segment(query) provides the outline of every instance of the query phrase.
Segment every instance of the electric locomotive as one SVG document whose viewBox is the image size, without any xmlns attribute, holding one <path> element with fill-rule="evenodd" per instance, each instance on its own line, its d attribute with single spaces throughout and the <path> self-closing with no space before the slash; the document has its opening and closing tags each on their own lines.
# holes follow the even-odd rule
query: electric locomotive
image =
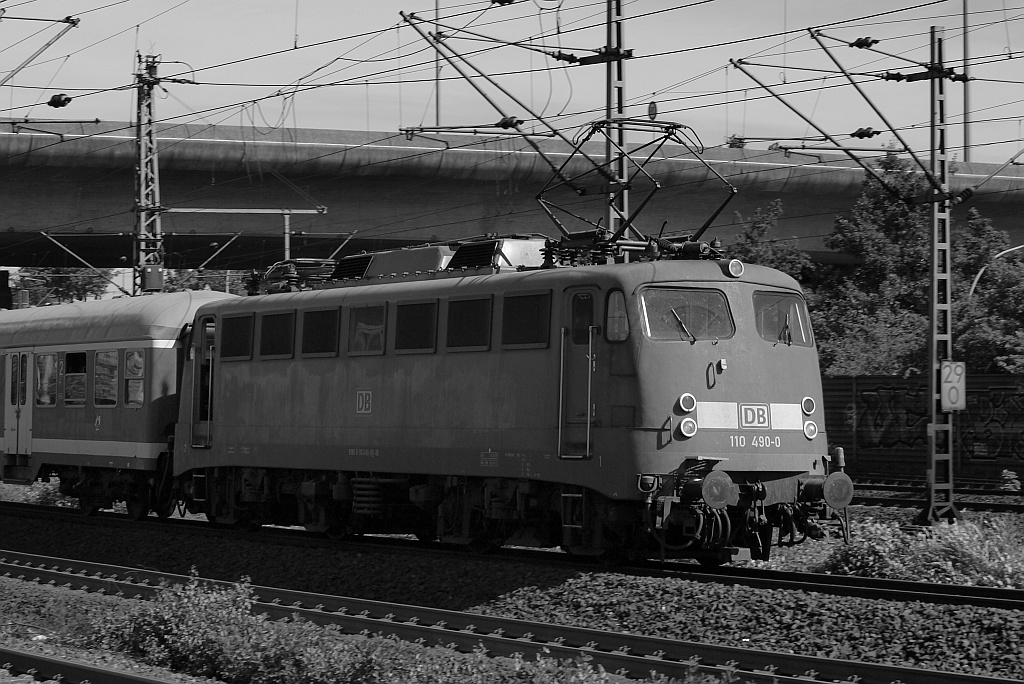
<svg viewBox="0 0 1024 684">
<path fill-rule="evenodd" d="M 25 483 L 55 475 L 88 513 L 124 500 L 134 518 L 188 509 L 223 525 L 298 525 L 329 534 L 398 533 L 483 548 L 505 544 L 562 548 L 571 553 L 695 558 L 707 564 L 768 556 L 773 539 L 786 544 L 821 535 L 829 523 L 846 532 L 842 514 L 852 497 L 852 483 L 828 454 L 818 364 L 804 300 L 796 282 L 778 271 L 719 258 L 705 246 L 671 258 L 571 267 L 553 266 L 551 241 L 521 236 L 358 255 L 330 263 L 284 263 L 272 269 L 271 293 L 244 298 L 210 292 L 166 294 L 0 314 L 0 354 L 4 354 L 4 480 Z"/>
<path fill-rule="evenodd" d="M 717 258 L 671 259 L 553 268 L 545 239 L 505 238 L 342 258 L 328 277 L 320 264 L 297 264 L 319 274 L 317 289 L 302 289 L 294 263 L 277 267 L 279 293 L 211 302 L 197 310 L 186 357 L 174 451 L 175 499 L 219 523 L 302 525 L 332 534 L 399 533 L 485 547 L 494 545 L 559 546 L 572 553 L 683 556 L 713 564 L 743 558 L 768 558 L 774 532 L 784 544 L 822 535 L 824 523 L 839 521 L 852 496 L 852 482 L 828 456 L 818 363 L 804 300 L 796 281 L 778 271 Z"/>
</svg>

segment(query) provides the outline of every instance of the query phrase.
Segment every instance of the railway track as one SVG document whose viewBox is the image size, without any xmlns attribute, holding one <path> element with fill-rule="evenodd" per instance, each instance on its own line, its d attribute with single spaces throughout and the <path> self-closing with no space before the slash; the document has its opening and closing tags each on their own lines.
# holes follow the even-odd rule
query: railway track
<svg viewBox="0 0 1024 684">
<path fill-rule="evenodd" d="M 665 562 L 649 561 L 631 565 L 606 566 L 592 559 L 582 559 L 557 552 L 507 547 L 487 555 L 473 555 L 476 559 L 500 564 L 507 561 L 566 567 L 576 570 L 593 572 L 597 569 L 633 576 L 671 578 L 695 582 L 734 585 L 773 590 L 802 591 L 889 601 L 920 602 L 1019 610 L 1024 610 L 1024 590 L 939 584 L 814 573 L 782 571 L 740 566 L 724 566 L 710 570 L 693 563 L 674 561 Z M 329 547 L 356 552 L 374 550 L 441 558 L 466 555 L 467 551 L 439 545 L 428 545 L 408 539 L 385 537 L 368 537 L 355 541 L 334 541 L 296 529 L 264 527 L 247 536 L 250 540 L 307 548 Z M 238 539 L 239 531 L 216 527 L 198 520 L 171 519 L 134 522 L 116 513 L 84 518 L 76 510 L 0 502 L 0 511 L 13 511 L 20 515 L 63 519 L 86 525 L 112 526 L 135 530 L 143 526 L 176 533 Z"/>
<path fill-rule="evenodd" d="M 169 684 L 169 680 L 143 676 L 110 668 L 104 668 L 63 658 L 59 658 L 14 648 L 0 647 L 0 663 L 13 675 L 30 675 L 39 682 L 52 680 L 67 684 Z"/>
<path fill-rule="evenodd" d="M 691 672 L 696 661 L 701 672 L 718 675 L 731 672 L 742 681 L 788 684 L 855 680 L 864 684 L 886 684 L 898 680 L 908 684 L 974 684 L 1006 682 L 1005 678 L 923 670 L 918 668 L 867 663 L 706 644 L 495 617 L 484 615 L 256 586 L 252 588 L 257 599 L 253 610 L 276 620 L 296 616 L 319 625 L 335 625 L 344 632 L 393 635 L 404 640 L 453 647 L 466 653 L 482 645 L 492 655 L 522 654 L 528 657 L 578 658 L 585 655 L 608 670 L 639 678 L 654 673 L 680 678 Z M 114 592 L 142 599 L 153 598 L 161 583 L 179 584 L 188 581 L 187 577 L 152 571 L 0 551 L 0 574 L 26 581 L 55 584 L 73 590 Z M 210 585 L 226 584 L 209 580 Z"/>
<path fill-rule="evenodd" d="M 853 498 L 852 505 L 877 506 L 888 506 L 904 508 L 924 508 L 925 500 L 919 497 L 885 496 L 868 496 L 859 494 Z M 957 499 L 955 501 L 957 507 L 962 510 L 1011 513 L 1024 514 L 1024 503 L 1013 503 L 998 501 L 984 501 Z"/>
</svg>

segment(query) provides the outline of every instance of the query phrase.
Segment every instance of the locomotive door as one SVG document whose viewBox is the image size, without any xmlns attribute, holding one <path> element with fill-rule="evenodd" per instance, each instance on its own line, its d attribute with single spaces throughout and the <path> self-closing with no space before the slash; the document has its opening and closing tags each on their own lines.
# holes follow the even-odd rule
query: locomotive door
<svg viewBox="0 0 1024 684">
<path fill-rule="evenodd" d="M 32 452 L 32 376 L 31 372 L 32 354 L 26 350 L 13 350 L 6 356 L 6 381 L 4 391 L 4 432 L 5 466 L 28 465 L 14 457 L 19 456 L 29 456 Z"/>
<path fill-rule="evenodd" d="M 594 288 L 580 288 L 566 291 L 562 308 L 563 323 L 561 328 L 560 343 L 561 364 L 560 385 L 559 457 L 566 459 L 588 459 L 593 453 L 593 429 L 596 412 L 595 393 L 595 376 L 597 368 L 597 346 L 600 340 L 600 328 L 597 324 L 598 318 L 598 290 Z"/>
<path fill-rule="evenodd" d="M 192 381 L 192 405 L 191 446 L 199 448 L 209 448 L 212 444 L 212 427 L 214 388 L 214 365 L 216 349 L 216 329 L 215 320 L 211 317 L 200 319 L 194 331 L 191 352 L 193 366 Z"/>
</svg>

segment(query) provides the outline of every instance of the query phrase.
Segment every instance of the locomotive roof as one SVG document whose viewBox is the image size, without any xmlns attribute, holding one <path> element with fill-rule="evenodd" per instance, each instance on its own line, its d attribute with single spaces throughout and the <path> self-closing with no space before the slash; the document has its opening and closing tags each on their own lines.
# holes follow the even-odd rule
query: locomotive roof
<svg viewBox="0 0 1024 684">
<path fill-rule="evenodd" d="M 688 284 L 741 283 L 800 291 L 799 284 L 791 277 L 775 269 L 754 265 L 744 265 L 744 274 L 737 279 L 728 275 L 729 260 L 663 260 L 636 263 L 503 271 L 499 273 L 476 273 L 474 269 L 466 269 L 462 278 L 448 272 L 437 276 L 426 273 L 389 275 L 367 279 L 357 285 L 254 296 L 219 302 L 212 307 L 224 311 L 237 311 L 258 309 L 289 308 L 299 303 L 333 305 L 342 300 L 361 302 L 386 299 L 413 299 L 417 297 L 452 296 L 554 289 L 592 284 L 607 288 L 618 287 L 629 293 L 644 285 L 657 284 L 684 285 Z"/>
<path fill-rule="evenodd" d="M 215 291 L 188 291 L 104 300 L 91 301 L 7 311 L 0 311 L 0 347 L 22 347 L 66 343 L 114 342 L 132 340 L 176 339 L 185 324 L 192 321 L 194 310 L 204 303 L 237 296 Z"/>
</svg>

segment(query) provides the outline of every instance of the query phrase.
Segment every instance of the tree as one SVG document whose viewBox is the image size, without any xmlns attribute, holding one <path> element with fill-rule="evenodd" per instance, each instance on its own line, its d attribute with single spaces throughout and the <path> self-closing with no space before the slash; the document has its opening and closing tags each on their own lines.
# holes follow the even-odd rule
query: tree
<svg viewBox="0 0 1024 684">
<path fill-rule="evenodd" d="M 811 312 L 825 375 L 904 374 L 928 369 L 932 221 L 930 204 L 909 204 L 900 198 L 926 195 L 926 179 L 912 170 L 909 162 L 889 153 L 878 164 L 878 171 L 896 192 L 891 194 L 869 175 L 849 217 L 837 218 L 832 234 L 824 240 L 826 247 L 855 258 L 855 265 L 822 268 L 815 286 L 815 305 Z M 954 359 L 966 361 L 969 373 L 1016 372 L 1024 371 L 1024 336 L 1018 331 L 1024 323 L 1024 264 L 1017 257 L 992 262 L 992 256 L 1008 246 L 1009 236 L 972 210 L 963 224 L 951 226 Z M 986 264 L 984 287 L 980 283 L 974 297 L 967 297 L 973 277 Z"/>
<path fill-rule="evenodd" d="M 790 275 L 802 283 L 808 281 L 813 273 L 814 267 L 809 257 L 790 241 L 771 237 L 771 233 L 777 228 L 778 221 L 783 212 L 781 200 L 773 200 L 765 211 L 758 208 L 749 220 L 745 220 L 737 212 L 737 218 L 743 226 L 743 231 L 737 235 L 737 241 L 729 250 L 729 255 L 745 262 L 774 268 Z"/>
<path fill-rule="evenodd" d="M 955 234 L 953 244 L 955 275 L 953 283 L 953 324 L 954 346 L 958 359 L 966 360 L 969 370 L 979 373 L 1024 373 L 1024 259 L 1021 252 L 1011 252 L 997 259 L 995 255 L 1010 248 L 1008 233 L 994 229 L 990 221 L 971 209 L 967 223 Z M 980 273 L 975 290 L 971 295 L 972 284 Z"/>
<path fill-rule="evenodd" d="M 102 298 L 107 292 L 115 273 L 114 269 L 84 269 L 23 267 L 12 278 L 12 289 L 28 291 L 28 306 L 38 306 Z"/>
</svg>

